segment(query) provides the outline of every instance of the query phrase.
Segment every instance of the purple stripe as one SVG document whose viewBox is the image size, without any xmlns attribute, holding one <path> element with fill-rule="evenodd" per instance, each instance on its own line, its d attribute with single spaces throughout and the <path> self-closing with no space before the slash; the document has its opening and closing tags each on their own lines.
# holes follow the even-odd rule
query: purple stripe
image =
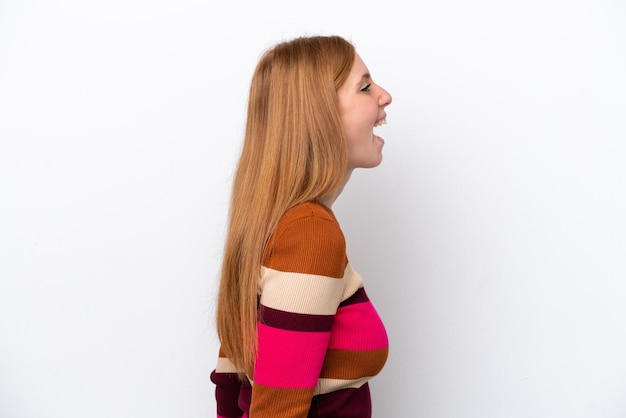
<svg viewBox="0 0 626 418">
<path fill-rule="evenodd" d="M 341 307 L 353 304 L 368 302 L 370 300 L 369 299 L 363 287 L 361 287 L 351 296 L 340 304 L 339 307 Z"/>
<path fill-rule="evenodd" d="M 320 315 L 293 313 L 279 310 L 260 305 L 258 317 L 260 322 L 271 327 L 292 331 L 317 332 L 331 332 L 334 315 Z"/>
<path fill-rule="evenodd" d="M 344 389 L 324 394 L 314 396 L 308 416 L 310 418 L 343 417 L 368 418 L 372 417 L 371 400 L 369 386 L 367 382 L 358 389 Z M 383 412 L 382 416 L 387 416 Z"/>
<path fill-rule="evenodd" d="M 241 382 L 235 373 L 218 373 L 214 370 L 210 376 L 211 381 L 216 384 L 215 394 L 217 405 L 217 415 L 223 417 L 237 417 L 241 416 L 243 412 L 238 405 L 238 400 L 240 393 Z"/>
</svg>

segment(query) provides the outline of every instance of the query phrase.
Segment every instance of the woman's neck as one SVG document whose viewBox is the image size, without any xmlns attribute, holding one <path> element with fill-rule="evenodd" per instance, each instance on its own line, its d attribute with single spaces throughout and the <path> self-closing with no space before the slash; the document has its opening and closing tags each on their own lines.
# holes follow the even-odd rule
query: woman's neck
<svg viewBox="0 0 626 418">
<path fill-rule="evenodd" d="M 329 208 L 332 208 L 332 206 L 335 201 L 339 196 L 348 182 L 351 176 L 352 170 L 348 170 L 341 183 L 339 187 L 330 195 L 318 200 L 323 204 Z"/>
</svg>

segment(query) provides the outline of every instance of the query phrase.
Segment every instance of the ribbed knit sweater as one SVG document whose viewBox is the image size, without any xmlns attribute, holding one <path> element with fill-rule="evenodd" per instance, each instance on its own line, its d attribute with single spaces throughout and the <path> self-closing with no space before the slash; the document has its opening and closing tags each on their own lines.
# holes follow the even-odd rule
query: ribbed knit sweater
<svg viewBox="0 0 626 418">
<path fill-rule="evenodd" d="M 217 418 L 296 418 L 315 417 L 370 418 L 372 414 L 368 381 L 382 369 L 388 355 L 388 338 L 382 322 L 365 292 L 361 276 L 353 270 L 347 258 L 345 239 L 336 218 L 329 208 L 315 203 L 305 203 L 290 209 L 281 219 L 265 250 L 261 275 L 258 332 L 258 350 L 253 379 L 240 383 L 233 365 L 221 352 L 216 368 L 210 378 L 216 384 Z"/>
</svg>

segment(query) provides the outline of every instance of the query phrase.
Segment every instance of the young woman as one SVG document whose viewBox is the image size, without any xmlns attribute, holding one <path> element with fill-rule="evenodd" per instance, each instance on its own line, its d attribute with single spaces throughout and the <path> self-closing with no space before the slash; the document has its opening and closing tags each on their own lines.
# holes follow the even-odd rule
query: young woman
<svg viewBox="0 0 626 418">
<path fill-rule="evenodd" d="M 374 128 L 386 122 L 385 108 L 392 100 L 390 94 L 374 82 L 366 66 L 351 43 L 338 36 L 299 37 L 277 44 L 263 55 L 254 72 L 250 90 L 244 143 L 234 180 L 229 223 L 217 307 L 217 329 L 221 344 L 219 360 L 210 378 L 216 385 L 217 417 L 283 418 L 300 417 L 372 417 L 368 381 L 381 370 L 387 358 L 388 342 L 384 326 L 365 292 L 362 279 L 348 261 L 344 236 L 331 208 L 355 168 L 375 167 L 381 162 L 384 140 L 373 133 Z"/>
</svg>

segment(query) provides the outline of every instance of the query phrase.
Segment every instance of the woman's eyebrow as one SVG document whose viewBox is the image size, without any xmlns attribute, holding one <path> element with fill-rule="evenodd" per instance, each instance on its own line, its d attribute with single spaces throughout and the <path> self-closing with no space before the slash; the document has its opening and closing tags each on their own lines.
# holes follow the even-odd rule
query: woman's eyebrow
<svg viewBox="0 0 626 418">
<path fill-rule="evenodd" d="M 363 74 L 359 82 L 360 83 L 371 80 L 371 75 L 368 73 L 364 73 L 366 74 Z"/>
</svg>

